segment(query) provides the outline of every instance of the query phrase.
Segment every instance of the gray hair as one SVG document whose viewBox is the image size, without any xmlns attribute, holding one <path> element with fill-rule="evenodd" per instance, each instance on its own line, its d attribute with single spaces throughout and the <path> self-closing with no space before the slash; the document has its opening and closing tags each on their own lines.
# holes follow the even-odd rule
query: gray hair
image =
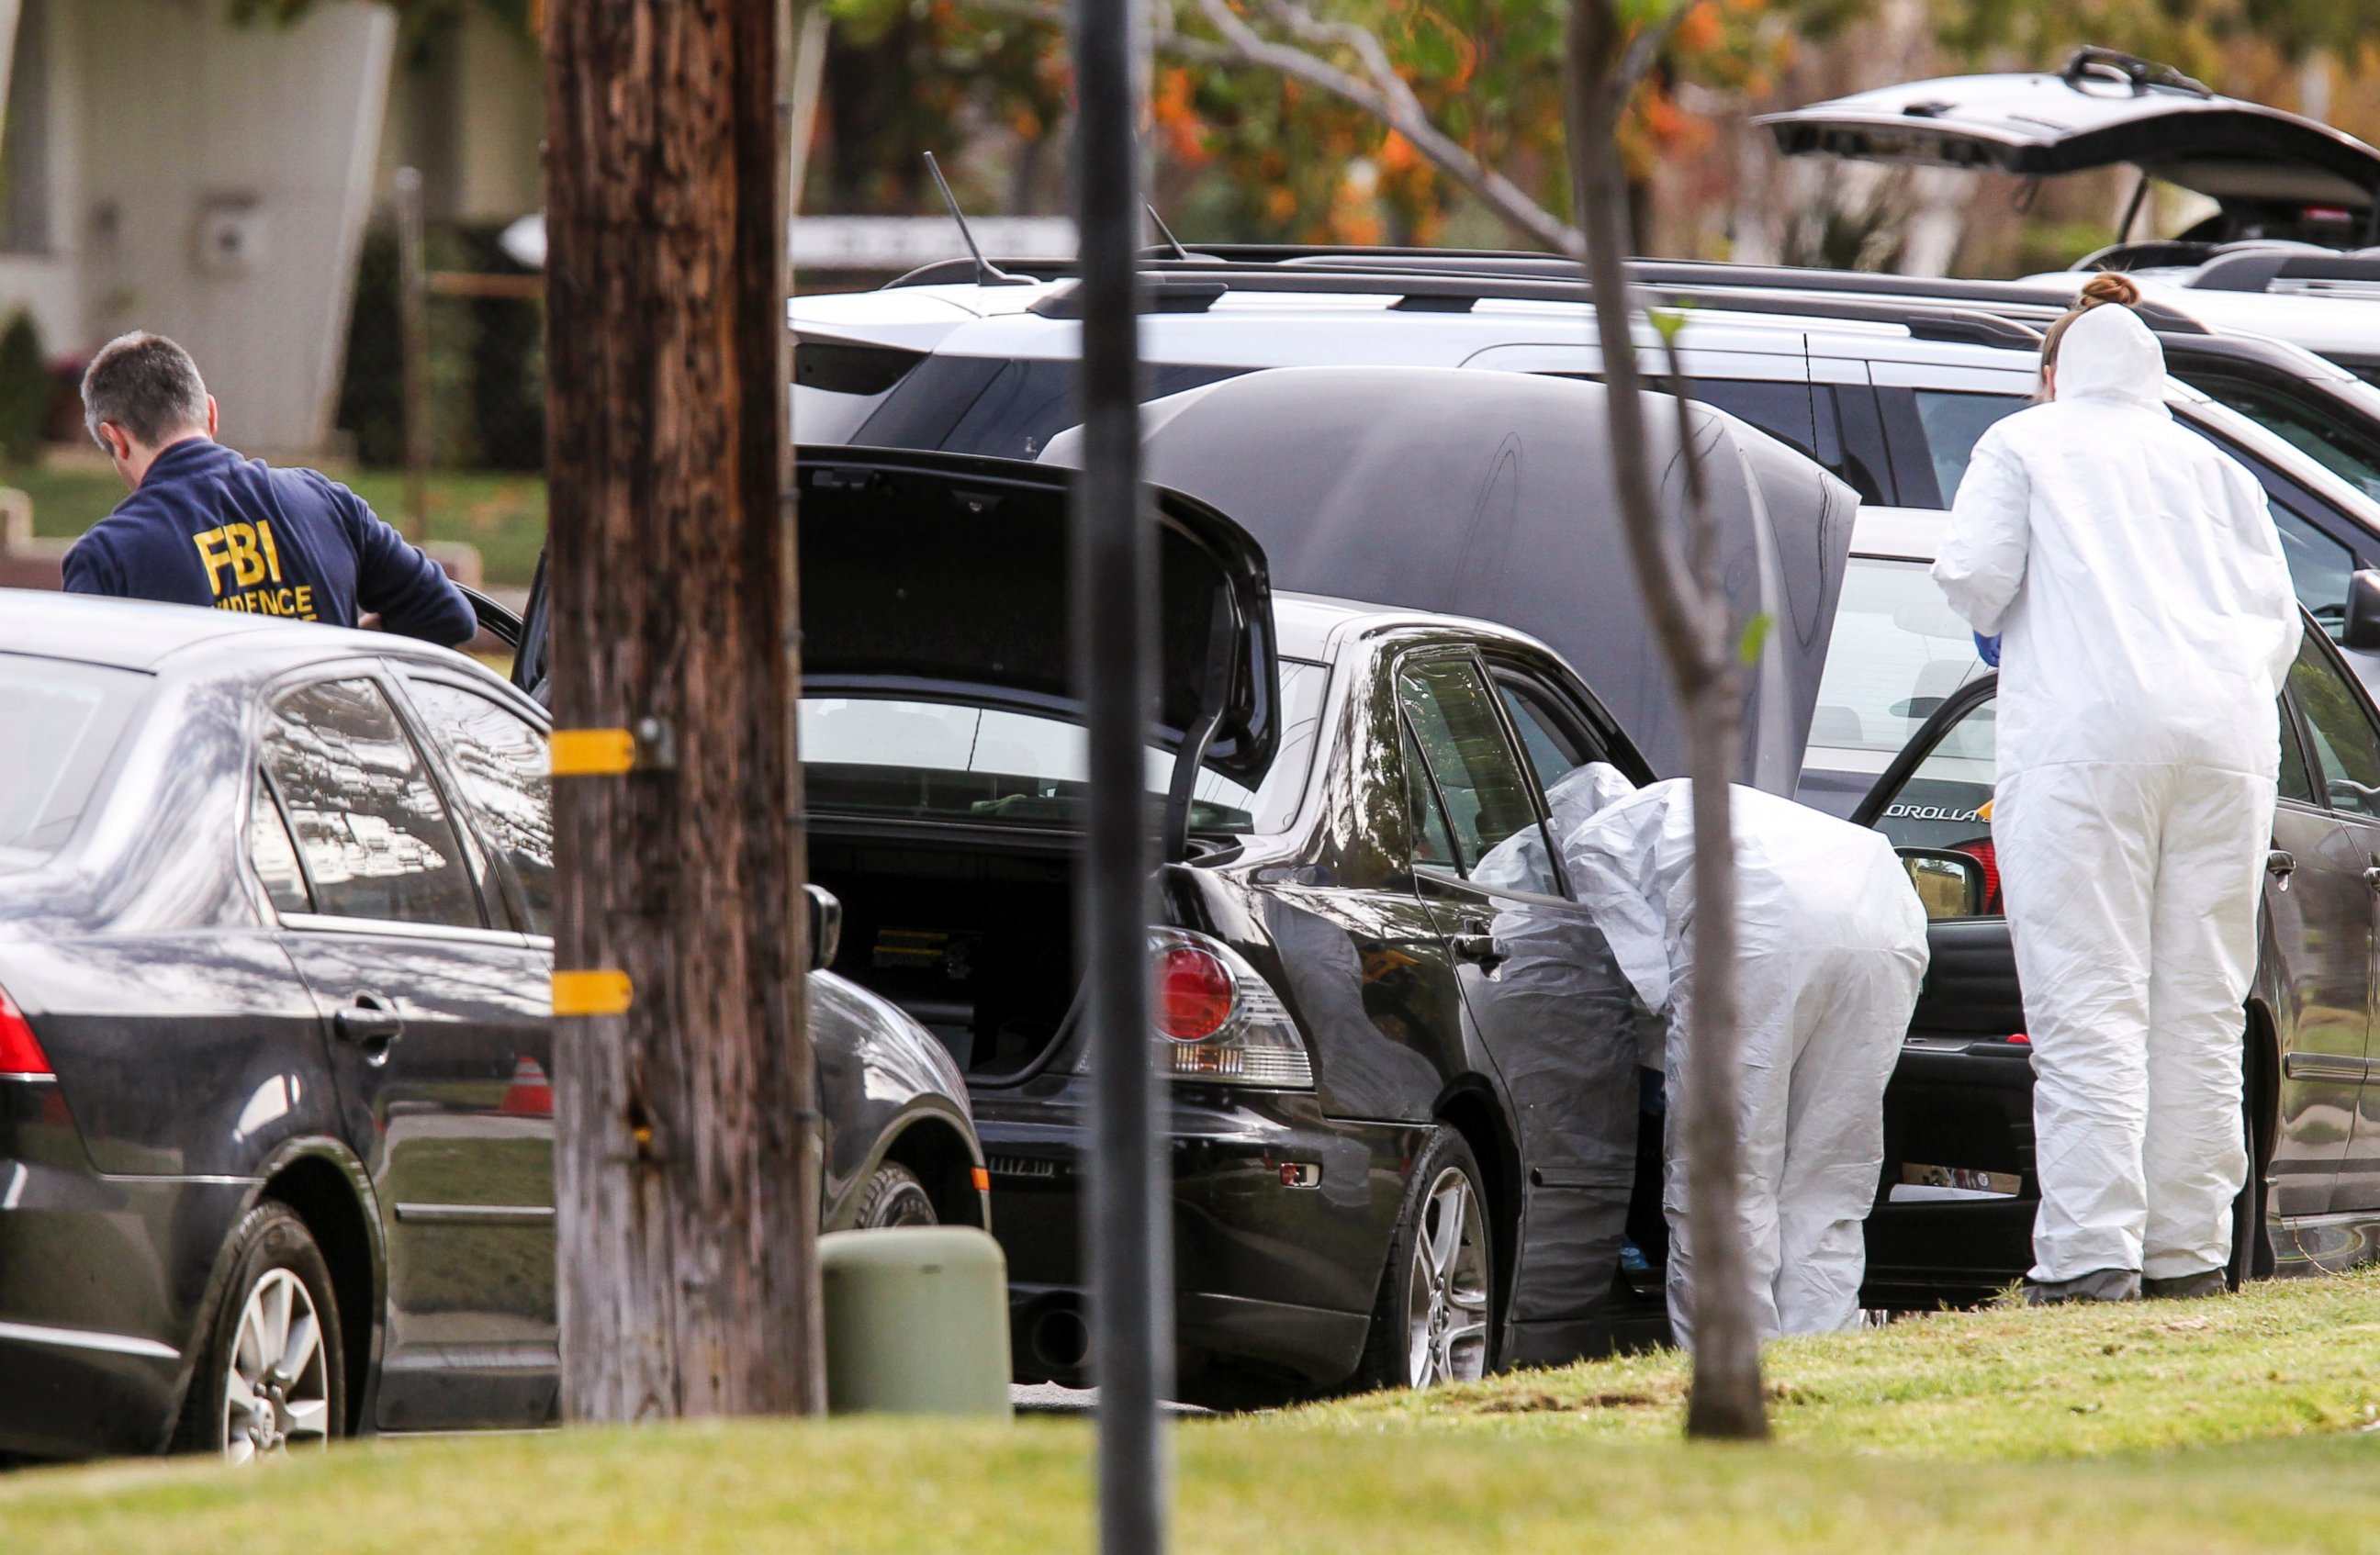
<svg viewBox="0 0 2380 1555">
<path fill-rule="evenodd" d="M 156 448 L 174 433 L 207 429 L 207 392 L 195 361 L 186 350 L 168 338 L 145 331 L 132 331 L 112 340 L 94 356 L 84 373 L 81 387 L 87 431 L 103 448 L 99 429 L 103 423 L 114 423 L 142 446 Z"/>
</svg>

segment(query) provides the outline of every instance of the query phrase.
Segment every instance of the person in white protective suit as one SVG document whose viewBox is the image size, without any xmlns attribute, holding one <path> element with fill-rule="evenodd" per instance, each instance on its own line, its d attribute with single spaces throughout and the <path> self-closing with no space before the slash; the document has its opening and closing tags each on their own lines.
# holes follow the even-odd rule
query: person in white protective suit
<svg viewBox="0 0 2380 1555">
<path fill-rule="evenodd" d="M 1731 790 L 1736 856 L 1742 1175 L 1739 1209 L 1762 1337 L 1855 1327 L 1864 1263 L 1864 1225 L 1876 1194 L 1883 1157 L 1883 1098 L 1928 964 L 1925 914 L 1903 867 L 1884 837 L 1766 792 Z M 1670 1096 L 1662 1202 L 1670 1235 L 1667 1279 L 1671 1327 L 1681 1345 L 1693 1344 L 1693 1236 L 1678 1104 L 1692 1060 L 1694 934 L 1692 786 L 1679 779 L 1633 790 L 1615 770 L 1597 763 L 1570 775 L 1551 793 L 1564 867 L 1647 1009 L 1668 1014 L 1643 1062 L 1666 1070 Z M 1564 800 L 1576 794 L 1600 800 L 1583 819 Z"/>
<path fill-rule="evenodd" d="M 2172 420 L 2162 402 L 2165 367 L 2159 344 L 2128 306 L 2138 295 L 2128 278 L 2103 274 L 2045 340 L 2046 402 L 1997 423 L 1974 447 L 1932 576 L 1978 633 L 2001 636 L 1993 831 L 2033 1052 L 2039 1206 L 2028 1296 L 2035 1303 L 2220 1291 L 2230 1255 L 2230 1208 L 2247 1172 L 2242 1126 L 2242 1013 L 2255 959 L 2258 899 L 2271 833 L 2278 758 L 2276 699 L 2300 643 L 2300 615 L 2267 500 L 2248 470 Z"/>
</svg>

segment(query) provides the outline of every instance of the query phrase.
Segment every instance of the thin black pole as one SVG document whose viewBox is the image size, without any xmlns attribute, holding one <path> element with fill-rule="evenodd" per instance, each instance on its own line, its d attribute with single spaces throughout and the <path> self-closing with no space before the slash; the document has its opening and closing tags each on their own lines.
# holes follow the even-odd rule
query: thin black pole
<svg viewBox="0 0 2380 1555">
<path fill-rule="evenodd" d="M 1094 1072 L 1092 1153 L 1085 1239 L 1091 1260 L 1100 1547 L 1105 1555 L 1162 1555 L 1170 1483 L 1159 1404 L 1172 1351 L 1171 1234 L 1163 1123 L 1154 1063 L 1147 926 L 1152 922 L 1155 858 L 1143 756 L 1153 707 L 1154 544 L 1140 466 L 1136 258 L 1141 218 L 1134 0 L 1075 0 L 1082 333 L 1079 394 L 1085 467 L 1077 496 L 1073 554 L 1076 669 L 1088 720 L 1088 830 L 1078 910 Z"/>
</svg>

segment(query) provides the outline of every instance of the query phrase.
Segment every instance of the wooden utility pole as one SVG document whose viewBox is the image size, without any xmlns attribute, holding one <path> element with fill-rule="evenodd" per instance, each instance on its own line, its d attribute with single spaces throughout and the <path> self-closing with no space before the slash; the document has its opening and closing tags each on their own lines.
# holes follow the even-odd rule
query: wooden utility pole
<svg viewBox="0 0 2380 1555">
<path fill-rule="evenodd" d="M 548 447 L 557 850 L 561 870 L 555 971 L 558 1249 L 564 1415 L 573 1422 L 820 1410 L 823 1401 L 815 1253 L 819 1190 L 804 1001 L 807 939 L 802 837 L 792 820 L 795 591 L 792 512 L 785 505 L 784 239 L 776 0 L 562 0 L 548 10 Z"/>
<path fill-rule="evenodd" d="M 1682 700 L 1693 785 L 1694 935 L 1686 1076 L 1681 1098 L 1690 1226 L 1693 1232 L 1694 1362 L 1685 1428 L 1694 1437 L 1756 1440 L 1767 1435 L 1759 1350 L 1740 1219 L 1740 1038 L 1736 984 L 1736 896 L 1730 797 L 1742 751 L 1739 636 L 1718 576 L 1718 529 L 1703 496 L 1686 417 L 1681 410 L 1679 454 L 1688 462 L 1687 531 L 1682 544 L 1665 521 L 1654 481 L 1625 263 L 1630 230 L 1627 187 L 1616 137 L 1621 115 L 1669 33 L 1697 0 L 1679 0 L 1631 35 L 1617 0 L 1572 0 L 1567 29 L 1567 127 L 1585 268 L 1596 307 L 1619 506 L 1632 566 Z"/>
</svg>

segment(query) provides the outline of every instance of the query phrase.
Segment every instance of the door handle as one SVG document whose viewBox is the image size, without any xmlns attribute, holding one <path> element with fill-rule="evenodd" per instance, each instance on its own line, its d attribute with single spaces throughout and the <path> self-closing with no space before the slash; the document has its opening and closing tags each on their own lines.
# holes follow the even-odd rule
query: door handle
<svg viewBox="0 0 2380 1555">
<path fill-rule="evenodd" d="M 2376 864 L 2365 869 L 2362 873 L 2362 877 L 2367 886 L 2376 891 L 2380 891 L 2380 864 Z"/>
<path fill-rule="evenodd" d="M 391 1001 L 368 993 L 357 994 L 350 1004 L 334 1012 L 333 1023 L 337 1037 L 360 1048 L 369 1061 L 377 1063 L 383 1058 L 389 1046 L 403 1034 L 404 1021 Z"/>
<path fill-rule="evenodd" d="M 2284 850 L 2273 849 L 2268 853 L 2265 864 L 2266 873 L 2277 879 L 2280 890 L 2287 891 L 2297 862 L 2292 854 Z"/>
<path fill-rule="evenodd" d="M 1483 970 L 1492 971 L 1509 958 L 1508 954 L 1498 948 L 1492 934 L 1488 933 L 1463 933 L 1450 936 L 1449 945 L 1455 960 L 1479 966 Z"/>
</svg>

